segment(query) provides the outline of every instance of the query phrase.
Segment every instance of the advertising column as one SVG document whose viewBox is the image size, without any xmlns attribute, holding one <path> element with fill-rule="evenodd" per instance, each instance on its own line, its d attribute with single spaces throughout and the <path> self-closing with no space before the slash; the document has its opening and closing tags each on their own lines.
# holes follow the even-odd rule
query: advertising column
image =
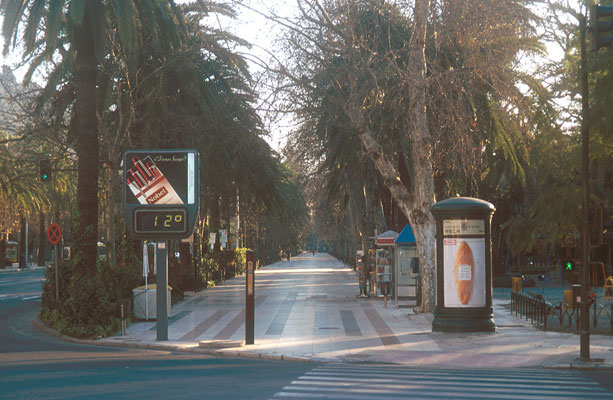
<svg viewBox="0 0 613 400">
<path fill-rule="evenodd" d="M 490 221 L 495 208 L 492 204 L 482 200 L 470 198 L 454 198 L 442 201 L 432 206 L 431 210 L 436 220 L 436 254 L 437 286 L 436 305 L 432 330 L 437 331 L 484 332 L 496 331 L 493 318 L 492 293 Z"/>
</svg>

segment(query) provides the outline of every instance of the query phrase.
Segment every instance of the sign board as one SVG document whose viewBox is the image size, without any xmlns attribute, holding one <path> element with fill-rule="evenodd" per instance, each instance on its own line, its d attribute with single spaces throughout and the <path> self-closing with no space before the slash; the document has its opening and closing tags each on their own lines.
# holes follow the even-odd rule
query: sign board
<svg viewBox="0 0 613 400">
<path fill-rule="evenodd" d="M 447 220 L 443 220 L 443 235 L 447 236 L 454 235 L 485 235 L 485 224 L 483 220 L 469 219 L 449 219 Z"/>
<path fill-rule="evenodd" d="M 69 246 L 64 246 L 63 249 L 63 260 L 70 260 L 71 256 L 71 247 Z"/>
<path fill-rule="evenodd" d="M 187 238 L 192 234 L 198 212 L 199 198 L 198 169 L 198 152 L 194 150 L 129 150 L 124 153 L 123 164 L 123 206 L 125 219 L 129 230 L 133 237 L 143 239 L 170 240 Z"/>
<path fill-rule="evenodd" d="M 480 219 L 456 218 L 458 219 L 446 219 L 442 220 L 443 236 L 444 294 L 444 306 L 461 308 L 466 307 L 470 308 L 485 307 L 486 303 L 486 291 L 485 232 L 485 221 Z"/>
<path fill-rule="evenodd" d="M 62 235 L 61 229 L 59 225 L 55 222 L 50 224 L 47 230 L 47 236 L 50 244 L 55 245 L 56 245 L 60 242 Z"/>
<path fill-rule="evenodd" d="M 564 234 L 563 237 L 562 243 L 563 247 L 576 247 L 576 242 L 574 234 Z"/>
<path fill-rule="evenodd" d="M 248 261 L 247 264 L 247 295 L 253 295 L 254 283 L 254 274 L 253 261 Z"/>
<path fill-rule="evenodd" d="M 224 245 L 228 242 L 228 230 L 226 229 L 221 229 L 219 232 L 220 238 L 220 242 L 223 246 Z"/>
<path fill-rule="evenodd" d="M 18 258 L 18 250 L 17 243 L 15 242 L 7 242 L 6 249 L 6 259 L 10 262 L 17 262 Z"/>
<path fill-rule="evenodd" d="M 379 246 L 393 246 L 395 243 L 395 238 L 378 238 L 376 242 L 376 245 Z"/>
</svg>

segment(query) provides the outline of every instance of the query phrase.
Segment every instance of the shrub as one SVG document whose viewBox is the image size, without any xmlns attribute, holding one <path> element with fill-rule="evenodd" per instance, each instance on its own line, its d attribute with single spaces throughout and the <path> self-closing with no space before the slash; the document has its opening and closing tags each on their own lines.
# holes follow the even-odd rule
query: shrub
<svg viewBox="0 0 613 400">
<path fill-rule="evenodd" d="M 118 303 L 122 298 L 131 297 L 133 288 L 139 285 L 141 270 L 136 255 L 133 250 L 133 241 L 125 240 L 117 244 L 117 265 L 110 265 L 109 260 L 99 260 L 93 274 L 85 274 L 82 267 L 83 259 L 82 254 L 77 253 L 73 259 L 61 263 L 59 270 L 59 287 L 60 299 L 56 302 L 55 287 L 55 268 L 47 268 L 47 279 L 43 287 L 43 303 L 40 314 L 40 318 L 49 325 L 64 334 L 77 337 L 86 338 L 108 336 L 119 329 L 120 323 L 117 313 Z"/>
<path fill-rule="evenodd" d="M 246 264 L 246 256 L 247 248 L 239 248 L 234 250 L 227 250 L 211 253 L 206 253 L 201 257 L 201 261 L 199 264 L 199 272 L 203 280 L 207 282 L 207 286 L 210 285 L 216 281 L 220 281 L 223 273 L 223 278 L 226 279 L 236 275 L 240 275 L 245 272 Z"/>
</svg>

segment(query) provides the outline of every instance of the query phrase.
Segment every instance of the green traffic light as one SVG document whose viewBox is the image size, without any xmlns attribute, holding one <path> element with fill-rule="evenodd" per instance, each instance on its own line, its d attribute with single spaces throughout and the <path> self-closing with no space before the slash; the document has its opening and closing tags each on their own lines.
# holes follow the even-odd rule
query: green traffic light
<svg viewBox="0 0 613 400">
<path fill-rule="evenodd" d="M 572 262 L 568 261 L 566 264 L 566 270 L 570 270 L 568 271 L 572 270 Z"/>
<path fill-rule="evenodd" d="M 43 174 L 42 177 L 43 181 L 44 180 L 48 179 L 48 175 L 47 174 Z"/>
</svg>

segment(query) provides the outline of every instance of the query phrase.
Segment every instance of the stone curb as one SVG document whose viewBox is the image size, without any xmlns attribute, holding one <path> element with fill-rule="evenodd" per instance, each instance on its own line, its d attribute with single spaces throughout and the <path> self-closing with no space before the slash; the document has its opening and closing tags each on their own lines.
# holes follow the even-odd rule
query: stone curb
<svg viewBox="0 0 613 400">
<path fill-rule="evenodd" d="M 270 354 L 256 353 L 232 350 L 217 350 L 195 347 L 185 347 L 169 344 L 170 345 L 147 343 L 133 343 L 120 341 L 114 342 L 108 342 L 97 340 L 76 338 L 62 334 L 55 330 L 49 327 L 36 316 L 33 319 L 33 325 L 38 329 L 49 335 L 68 342 L 85 345 L 124 348 L 133 348 L 151 350 L 166 351 L 199 354 L 221 357 L 235 357 L 253 359 L 262 359 L 278 361 L 286 361 L 310 363 L 311 362 L 330 362 L 329 360 L 317 359 L 313 359 L 306 357 L 282 355 L 278 354 Z"/>
<path fill-rule="evenodd" d="M 21 268 L 15 267 L 11 267 L 0 269 L 0 273 L 16 272 L 33 271 L 40 270 L 44 270 L 48 267 L 42 266 L 34 266 L 36 267 Z"/>
</svg>

